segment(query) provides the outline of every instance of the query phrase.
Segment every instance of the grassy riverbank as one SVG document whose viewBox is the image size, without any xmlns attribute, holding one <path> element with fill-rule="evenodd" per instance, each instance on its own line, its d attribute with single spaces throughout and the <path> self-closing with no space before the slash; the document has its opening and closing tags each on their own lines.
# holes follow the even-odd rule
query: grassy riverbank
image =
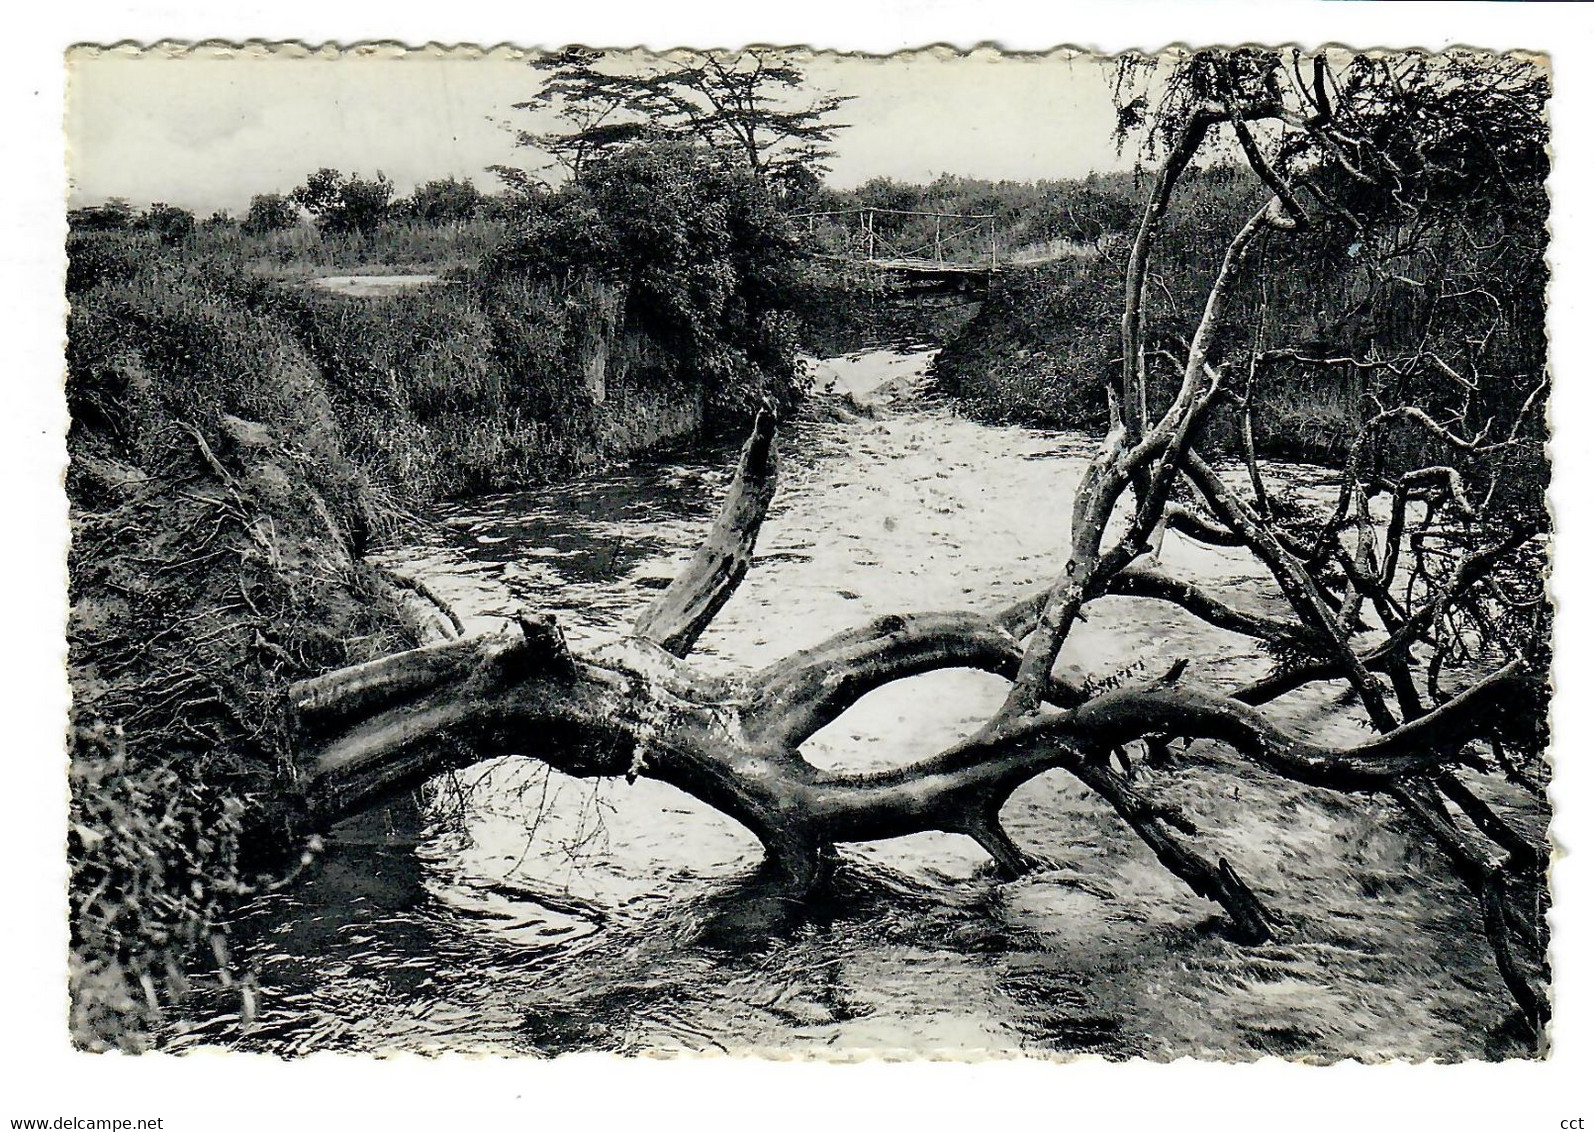
<svg viewBox="0 0 1594 1132">
<path fill-rule="evenodd" d="M 1503 433 L 1544 376 L 1545 198 L 1536 189 L 1515 210 L 1484 210 L 1481 217 L 1438 208 L 1418 219 L 1395 215 L 1359 229 L 1337 221 L 1269 238 L 1249 254 L 1242 286 L 1231 298 L 1214 342 L 1220 365 L 1248 371 L 1243 394 L 1216 403 L 1202 428 L 1207 450 L 1234 453 L 1242 449 L 1242 403 L 1247 405 L 1259 455 L 1342 467 L 1365 423 L 1387 405 L 1415 400 L 1468 435 L 1491 426 Z M 980 311 L 941 351 L 932 373 L 977 418 L 994 422 L 1097 429 L 1108 421 L 1107 387 L 1118 384 L 1129 234 L 1107 234 L 1096 255 L 1001 271 Z M 1186 178 L 1161 221 L 1145 297 L 1145 353 L 1152 403 L 1167 406 L 1182 377 L 1179 367 L 1230 239 L 1263 200 L 1259 190 L 1222 166 Z M 1446 464 L 1457 458 L 1455 448 L 1434 429 L 1415 427 L 1380 431 L 1367 454 L 1376 467 L 1394 472 Z M 1504 446 L 1488 458 L 1511 463 L 1502 490 L 1528 511 L 1540 512 L 1549 469 L 1530 444 Z M 1524 413 L 1517 425 L 1534 439 L 1545 437 L 1542 413 Z M 1491 233 L 1487 242 L 1476 237 L 1473 226 Z"/>
<path fill-rule="evenodd" d="M 414 643 L 399 596 L 363 558 L 420 508 L 447 497 L 545 482 L 740 421 L 765 400 L 789 406 L 802 391 L 788 281 L 790 256 L 770 205 L 747 180 L 695 167 L 691 153 L 642 154 L 549 201 L 506 234 L 481 228 L 406 241 L 344 235 L 314 249 L 292 234 L 226 238 L 211 232 L 171 241 L 152 231 L 75 232 L 69 243 L 68 399 L 72 415 L 67 488 L 72 517 L 70 675 L 73 690 L 71 850 L 73 1038 L 84 1047 L 144 1049 L 198 954 L 226 963 L 223 946 L 205 946 L 223 909 L 280 871 L 311 831 L 296 810 L 293 727 L 284 696 L 290 682 Z M 369 297 L 332 294 L 308 277 L 368 269 L 375 254 L 389 272 L 442 274 L 435 284 Z"/>
</svg>

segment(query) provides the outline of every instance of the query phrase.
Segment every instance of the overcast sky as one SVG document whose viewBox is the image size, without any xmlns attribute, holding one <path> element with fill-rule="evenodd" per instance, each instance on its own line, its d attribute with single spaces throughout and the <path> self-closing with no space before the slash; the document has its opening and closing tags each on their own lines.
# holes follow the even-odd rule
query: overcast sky
<svg viewBox="0 0 1594 1132">
<path fill-rule="evenodd" d="M 535 167 L 541 158 L 514 145 L 513 128 L 534 124 L 528 115 L 509 108 L 534 93 L 539 79 L 522 57 L 505 49 L 469 57 L 437 51 L 277 56 L 258 49 L 236 52 L 197 51 L 183 54 L 77 51 L 71 56 L 67 120 L 73 205 L 122 196 L 139 205 L 158 200 L 200 210 L 241 209 L 255 192 L 286 191 L 322 165 L 369 175 L 382 171 L 405 193 L 419 182 L 443 176 L 473 177 L 483 188 L 497 184 L 484 168 L 497 163 Z M 843 188 L 878 175 L 919 182 L 944 172 L 997 179 L 1067 177 L 1124 165 L 1112 145 L 1111 65 L 1089 56 L 1004 58 L 988 51 L 969 56 L 925 52 L 882 59 L 819 55 L 802 63 L 815 90 L 855 96 L 837 116 L 851 125 L 837 136 L 831 183 Z"/>
</svg>

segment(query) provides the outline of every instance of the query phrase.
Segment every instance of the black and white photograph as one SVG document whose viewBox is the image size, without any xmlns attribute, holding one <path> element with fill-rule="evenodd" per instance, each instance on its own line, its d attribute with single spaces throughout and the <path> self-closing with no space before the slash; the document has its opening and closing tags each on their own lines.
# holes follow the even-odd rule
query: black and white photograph
<svg viewBox="0 0 1594 1132">
<path fill-rule="evenodd" d="M 0 179 L 0 307 L 9 313 L 4 439 L 7 740 L 0 905 L 0 1126 L 91 1132 L 374 1128 L 1006 1129 L 1582 1129 L 1594 992 L 1589 965 L 1590 679 L 1594 389 L 1579 373 L 1594 347 L 1593 9 L 1536 0 L 1071 0 L 911 0 L 575 5 L 83 2 L 18 14 L 4 87 L 12 176 Z"/>
<path fill-rule="evenodd" d="M 70 1041 L 82 1051 L 501 1055 L 747 1053 L 792 1057 L 1508 1061 L 1550 1054 L 1550 538 L 1546 344 L 1550 58 L 1520 51 L 1218 46 L 1123 54 L 927 50 L 874 58 L 807 49 L 400 48 L 259 43 L 77 47 L 67 57 L 67 283 Z"/>
</svg>

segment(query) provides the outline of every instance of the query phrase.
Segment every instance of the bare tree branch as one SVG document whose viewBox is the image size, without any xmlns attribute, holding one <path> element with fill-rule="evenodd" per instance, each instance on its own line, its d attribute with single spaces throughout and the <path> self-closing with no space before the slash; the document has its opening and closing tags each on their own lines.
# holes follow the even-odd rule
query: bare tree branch
<svg viewBox="0 0 1594 1132">
<path fill-rule="evenodd" d="M 720 511 L 706 538 L 687 566 L 639 617 L 634 630 L 639 637 L 652 640 L 677 657 L 684 657 L 743 579 L 749 567 L 759 530 L 775 493 L 778 469 L 774 413 L 766 407 L 759 413 Z"/>
</svg>

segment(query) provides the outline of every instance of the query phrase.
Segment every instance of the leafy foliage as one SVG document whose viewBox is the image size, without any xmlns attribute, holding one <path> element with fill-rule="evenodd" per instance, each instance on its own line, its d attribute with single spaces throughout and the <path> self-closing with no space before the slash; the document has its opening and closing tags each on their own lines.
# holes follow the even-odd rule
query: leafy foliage
<svg viewBox="0 0 1594 1132">
<path fill-rule="evenodd" d="M 164 244 L 178 244 L 193 234 L 196 227 L 196 218 L 190 210 L 158 202 L 150 205 L 143 218 L 143 224 Z"/>
<path fill-rule="evenodd" d="M 293 200 L 286 196 L 276 193 L 266 193 L 253 196 L 241 225 L 243 232 L 253 235 L 264 235 L 272 232 L 290 230 L 299 223 L 299 212 Z"/>
<path fill-rule="evenodd" d="M 379 172 L 373 180 L 355 174 L 346 176 L 334 169 L 323 167 L 307 177 L 306 181 L 290 194 L 290 199 L 309 211 L 323 231 L 334 233 L 349 232 L 369 233 L 375 231 L 387 216 L 394 191 L 393 183 Z"/>
<path fill-rule="evenodd" d="M 594 162 L 585 177 L 556 193 L 483 269 L 489 279 L 514 272 L 569 288 L 595 279 L 622 292 L 621 325 L 663 346 L 670 373 L 705 390 L 715 417 L 740 420 L 765 397 L 790 406 L 803 384 L 795 358 L 797 326 L 790 309 L 797 268 L 796 246 L 771 195 L 751 175 L 728 168 L 694 145 L 682 144 L 629 149 Z"/>
<path fill-rule="evenodd" d="M 461 180 L 451 177 L 430 181 L 418 186 L 409 197 L 395 205 L 395 211 L 425 223 L 436 224 L 460 224 L 472 220 L 484 210 L 486 203 L 484 196 L 469 178 Z"/>
<path fill-rule="evenodd" d="M 102 231 L 122 231 L 134 226 L 137 219 L 136 211 L 125 198 L 115 197 L 99 205 L 73 209 L 68 213 L 69 227 L 75 232 Z"/>
<path fill-rule="evenodd" d="M 685 52 L 640 69 L 630 58 L 615 65 L 607 53 L 576 47 L 533 60 L 531 66 L 547 76 L 535 96 L 515 105 L 515 109 L 551 114 L 559 125 L 553 130 L 520 132 L 520 143 L 548 154 L 578 180 L 595 160 L 641 142 L 688 142 L 704 147 L 731 163 L 741 165 L 757 179 L 787 185 L 794 193 L 809 187 L 831 153 L 828 147 L 841 124 L 828 120 L 847 100 L 832 94 L 794 103 L 804 85 L 803 72 L 783 53 L 766 49 L 748 49 L 733 53 Z"/>
</svg>

